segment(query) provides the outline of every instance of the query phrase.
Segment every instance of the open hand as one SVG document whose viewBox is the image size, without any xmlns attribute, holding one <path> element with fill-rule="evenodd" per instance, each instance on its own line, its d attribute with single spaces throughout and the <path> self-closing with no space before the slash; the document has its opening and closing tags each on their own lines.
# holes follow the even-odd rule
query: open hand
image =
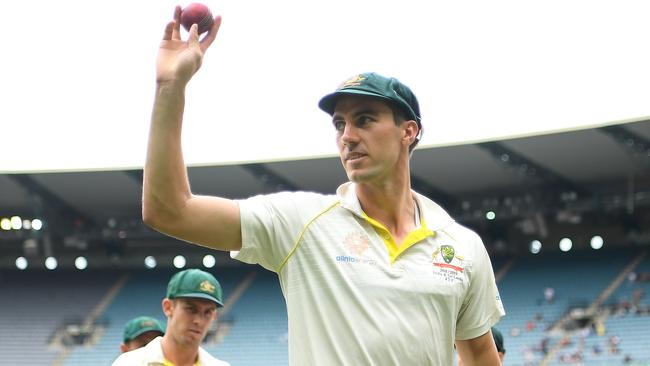
<svg viewBox="0 0 650 366">
<path fill-rule="evenodd" d="M 182 41 L 180 33 L 180 22 L 181 6 L 176 6 L 174 13 L 174 19 L 166 25 L 163 39 L 160 45 L 157 61 L 157 70 L 156 75 L 158 83 L 173 82 L 178 82 L 182 84 L 186 84 L 201 66 L 204 54 L 215 39 L 221 24 L 221 16 L 215 16 L 214 23 L 203 39 L 199 40 L 198 29 L 196 23 L 191 27 L 187 41 Z"/>
</svg>

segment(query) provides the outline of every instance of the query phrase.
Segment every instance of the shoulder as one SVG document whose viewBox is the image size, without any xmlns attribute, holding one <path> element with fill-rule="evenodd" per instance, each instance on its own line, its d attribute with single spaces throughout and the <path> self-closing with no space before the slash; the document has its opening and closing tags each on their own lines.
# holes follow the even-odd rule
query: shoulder
<svg viewBox="0 0 650 366">
<path fill-rule="evenodd" d="M 213 365 L 216 366 L 231 366 L 230 363 L 223 361 L 219 360 L 215 358 L 214 361 Z"/>
<path fill-rule="evenodd" d="M 231 366 L 229 363 L 224 361 L 220 360 L 213 356 L 202 348 L 199 348 L 199 354 L 200 362 L 202 366 Z"/>
<path fill-rule="evenodd" d="M 491 268 L 491 265 L 488 252 L 480 236 L 475 231 L 456 222 L 453 222 L 439 231 L 441 243 L 442 243 L 441 249 L 451 250 L 462 263 L 462 266 L 467 270 L 466 274 L 479 273 L 486 269 Z"/>
<path fill-rule="evenodd" d="M 427 228 L 438 233 L 442 233 L 458 245 L 473 252 L 480 252 L 485 250 L 484 245 L 479 235 L 473 230 L 457 222 L 439 205 L 426 197 L 416 193 L 419 205 L 424 217 Z"/>
<path fill-rule="evenodd" d="M 255 196 L 239 201 L 240 208 L 247 210 L 264 210 L 278 214 L 296 212 L 307 216 L 320 211 L 334 204 L 340 200 L 336 195 L 326 195 L 313 192 L 298 191 L 296 192 L 281 192 Z"/>
<path fill-rule="evenodd" d="M 259 200 L 263 200 L 277 202 L 290 202 L 313 203 L 324 203 L 333 201 L 339 198 L 335 195 L 327 195 L 315 192 L 301 191 L 296 191 L 292 192 L 286 191 L 280 192 L 253 196 L 242 201 Z"/>
<path fill-rule="evenodd" d="M 145 355 L 144 347 L 138 349 L 121 354 L 112 364 L 112 366 L 131 366 L 138 365 L 144 361 Z"/>
<path fill-rule="evenodd" d="M 111 366 L 129 366 L 144 365 L 145 363 L 156 362 L 162 362 L 163 358 L 160 343 L 162 337 L 157 337 L 145 346 L 129 352 L 124 353 L 117 358 Z"/>
<path fill-rule="evenodd" d="M 473 230 L 463 225 L 456 222 L 453 222 L 444 228 L 444 231 L 458 241 L 472 245 L 477 245 L 481 247 L 484 245 L 479 235 Z"/>
</svg>

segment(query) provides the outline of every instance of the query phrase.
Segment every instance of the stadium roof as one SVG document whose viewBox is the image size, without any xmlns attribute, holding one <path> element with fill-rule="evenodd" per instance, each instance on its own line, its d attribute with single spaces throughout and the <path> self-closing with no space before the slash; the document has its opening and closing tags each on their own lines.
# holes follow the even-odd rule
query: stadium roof
<svg viewBox="0 0 650 366">
<path fill-rule="evenodd" d="M 571 232 L 578 222 L 582 229 L 591 228 L 611 231 L 610 237 L 618 237 L 620 242 L 627 241 L 630 228 L 643 227 L 650 205 L 650 120 L 559 133 L 461 145 L 417 149 L 412 159 L 412 179 L 415 189 L 441 203 L 460 221 L 479 231 L 490 249 L 517 250 L 529 239 L 539 237 L 555 238 L 559 227 L 568 227 L 562 232 Z M 153 245 L 164 249 L 170 240 L 140 224 L 142 170 L 18 174 L 0 174 L 0 217 L 18 215 L 24 218 L 43 218 L 47 226 L 37 237 L 48 234 L 54 246 L 63 251 L 79 242 L 85 243 L 85 250 L 104 248 L 107 242 L 122 242 L 130 248 L 149 248 Z M 239 198 L 282 190 L 302 190 L 332 193 L 346 178 L 337 156 L 304 160 L 265 162 L 233 165 L 190 167 L 189 174 L 194 193 Z M 23 249 L 19 244 L 33 235 L 24 231 L 0 231 L 0 239 L 18 244 L 2 249 L 7 253 L 20 253 Z M 495 214 L 495 220 L 486 220 L 485 215 L 489 210 Z"/>
</svg>

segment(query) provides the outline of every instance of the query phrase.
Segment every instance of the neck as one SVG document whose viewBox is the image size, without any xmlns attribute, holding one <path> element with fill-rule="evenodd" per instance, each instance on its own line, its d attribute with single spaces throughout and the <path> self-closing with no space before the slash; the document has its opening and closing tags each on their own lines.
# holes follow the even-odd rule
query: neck
<svg viewBox="0 0 650 366">
<path fill-rule="evenodd" d="M 168 333 L 163 336 L 161 343 L 163 354 L 166 360 L 170 361 L 173 365 L 177 366 L 194 365 L 198 358 L 198 346 L 183 344 L 172 338 L 172 336 Z"/>
<path fill-rule="evenodd" d="M 410 181 L 410 176 L 407 174 L 400 174 L 397 178 L 381 182 L 380 184 L 368 182 L 356 183 L 356 193 L 362 208 L 367 215 L 380 222 L 392 233 L 400 237 L 416 228 L 414 218 L 416 208 L 411 190 Z"/>
</svg>

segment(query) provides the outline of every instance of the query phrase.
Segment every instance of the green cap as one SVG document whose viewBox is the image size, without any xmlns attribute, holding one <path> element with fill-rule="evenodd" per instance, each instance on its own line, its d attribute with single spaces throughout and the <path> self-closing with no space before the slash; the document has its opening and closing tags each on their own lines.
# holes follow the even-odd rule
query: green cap
<svg viewBox="0 0 650 366">
<path fill-rule="evenodd" d="M 373 72 L 369 73 L 363 73 L 352 77 L 343 82 L 336 91 L 323 97 L 319 103 L 319 108 L 331 115 L 334 113 L 337 101 L 340 96 L 352 94 L 357 95 L 363 95 L 375 97 L 388 101 L 401 108 L 409 119 L 416 121 L 421 131 L 422 128 L 419 105 L 416 97 L 409 87 L 403 84 L 398 80 L 394 78 L 385 77 L 376 73 Z"/>
<path fill-rule="evenodd" d="M 133 319 L 126 323 L 123 334 L 123 340 L 125 343 L 130 341 L 136 338 L 142 334 L 150 331 L 154 331 L 158 332 L 162 335 L 164 335 L 164 331 L 162 326 L 160 322 L 156 319 L 151 317 L 145 316 L 141 316 Z"/>
<path fill-rule="evenodd" d="M 209 300 L 215 302 L 218 307 L 222 307 L 222 289 L 219 283 L 213 275 L 207 272 L 197 269 L 189 269 L 176 273 L 170 280 L 167 289 L 167 298 L 171 299 L 180 298 L 200 298 Z"/>
<path fill-rule="evenodd" d="M 493 327 L 491 329 L 495 344 L 496 344 L 497 351 L 505 354 L 506 351 L 504 347 L 504 341 L 502 333 L 497 329 L 498 328 Z"/>
</svg>

